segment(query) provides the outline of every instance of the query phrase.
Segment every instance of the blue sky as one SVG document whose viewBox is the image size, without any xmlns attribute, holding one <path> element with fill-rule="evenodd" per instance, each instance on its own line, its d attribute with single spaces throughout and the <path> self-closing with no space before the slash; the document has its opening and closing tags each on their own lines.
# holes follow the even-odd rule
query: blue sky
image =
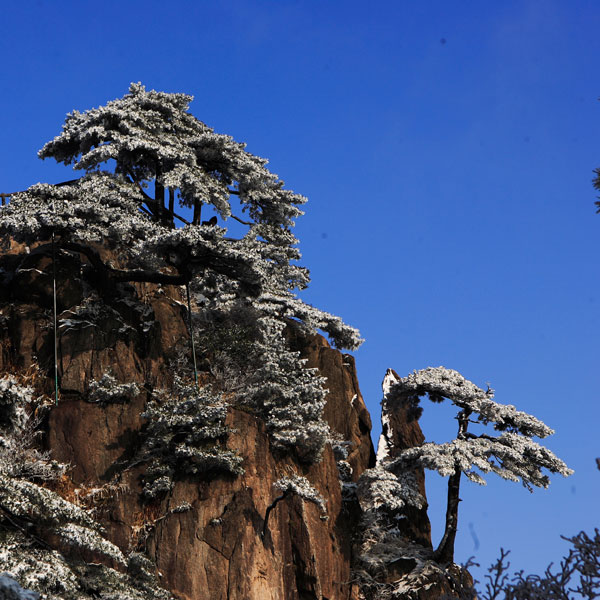
<svg viewBox="0 0 600 600">
<path fill-rule="evenodd" d="M 40 181 L 55 182 L 71 177 L 67 168 L 37 160 L 36 151 L 58 133 L 67 111 L 87 109 L 123 95 L 133 80 L 152 88 L 195 95 L 191 112 L 217 130 L 248 143 L 248 151 L 269 158 L 272 170 L 310 200 L 296 230 L 313 281 L 303 298 L 359 327 L 367 342 L 355 353 L 362 389 L 378 433 L 380 384 L 388 366 L 403 376 L 415 369 L 446 365 L 483 387 L 489 381 L 498 399 L 535 415 L 558 431 L 546 444 L 577 471 L 570 479 L 555 478 L 549 489 L 530 494 L 518 485 L 489 479 L 488 489 L 464 482 L 456 559 L 475 554 L 486 565 L 494 559 L 500 546 L 512 549 L 513 566 L 533 572 L 560 558 L 566 547 L 558 536 L 597 526 L 600 477 L 593 460 L 600 455 L 598 342 L 600 290 L 598 266 L 600 219 L 594 212 L 593 168 L 600 167 L 600 77 L 596 76 L 600 47 L 600 5 L 587 1 L 423 2 L 287 1 L 173 2 L 109 0 L 101 3 L 67 1 L 4 3 L 0 43 L 2 92 L 0 96 L 0 191 L 10 192 Z M 448 407 L 426 404 L 422 425 L 428 440 L 443 441 L 453 436 L 456 424 Z M 428 486 L 435 543 L 443 527 L 444 481 L 429 473 Z"/>
</svg>

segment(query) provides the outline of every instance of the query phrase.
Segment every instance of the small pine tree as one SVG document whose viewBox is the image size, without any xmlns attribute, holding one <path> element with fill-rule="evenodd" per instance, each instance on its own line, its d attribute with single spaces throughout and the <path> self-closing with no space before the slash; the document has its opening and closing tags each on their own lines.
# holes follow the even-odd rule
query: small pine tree
<svg viewBox="0 0 600 600">
<path fill-rule="evenodd" d="M 248 376 L 246 388 L 240 395 L 241 401 L 255 408 L 264 417 L 272 440 L 276 448 L 287 450 L 295 450 L 299 458 L 305 462 L 313 462 L 319 459 L 322 450 L 328 439 L 329 427 L 322 417 L 325 401 L 326 390 L 322 387 L 325 379 L 316 375 L 316 369 L 311 370 L 304 368 L 305 360 L 300 359 L 299 353 L 289 350 L 283 334 L 284 324 L 274 318 L 263 316 L 256 321 L 261 335 L 256 347 L 257 368 Z"/>
<path fill-rule="evenodd" d="M 40 407 L 40 402 L 34 400 L 34 389 L 19 382 L 15 375 L 6 375 L 0 379 L 0 476 L 19 478 L 34 481 L 46 481 L 58 479 L 65 473 L 67 466 L 51 459 L 49 453 L 38 450 L 40 433 L 38 428 L 41 419 L 35 417 L 35 409 Z"/>
<path fill-rule="evenodd" d="M 493 401 L 494 393 L 491 389 L 484 391 L 455 371 L 441 367 L 417 371 L 397 381 L 389 390 L 386 401 L 389 406 L 410 406 L 415 417 L 419 415 L 418 403 L 421 396 L 426 395 L 434 402 L 440 402 L 448 398 L 459 410 L 457 417 L 458 429 L 456 440 L 443 444 L 427 443 L 401 451 L 396 457 L 384 460 L 381 466 L 392 473 L 403 473 L 419 467 L 437 471 L 441 476 L 449 476 L 445 532 L 433 556 L 440 564 L 452 563 L 454 556 L 454 543 L 457 530 L 460 481 L 463 473 L 472 481 L 484 485 L 485 481 L 480 473 L 494 473 L 507 480 L 520 481 L 531 492 L 533 487 L 548 487 L 550 480 L 541 469 L 567 476 L 574 472 L 549 450 L 531 439 L 535 437 L 544 438 L 555 432 L 541 421 L 511 405 L 503 405 Z M 470 424 L 491 425 L 501 435 L 477 434 L 467 431 Z"/>
</svg>

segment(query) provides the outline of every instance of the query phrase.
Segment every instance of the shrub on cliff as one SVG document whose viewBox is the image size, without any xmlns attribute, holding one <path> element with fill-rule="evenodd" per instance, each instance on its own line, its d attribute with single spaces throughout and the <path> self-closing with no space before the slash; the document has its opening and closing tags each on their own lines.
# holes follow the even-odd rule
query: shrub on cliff
<svg viewBox="0 0 600 600">
<path fill-rule="evenodd" d="M 231 451 L 224 448 L 220 444 L 231 430 L 225 424 L 227 405 L 219 395 L 215 394 L 207 387 L 199 389 L 194 385 L 186 385 L 176 377 L 173 390 L 156 394 L 155 399 L 150 402 L 142 416 L 148 420 L 141 458 L 151 463 L 145 475 L 144 495 L 147 499 L 151 499 L 171 489 L 175 477 L 208 473 L 225 473 L 235 475 L 242 473 L 241 458 Z"/>
<path fill-rule="evenodd" d="M 126 600 L 140 600 L 150 597 L 165 600 L 171 599 L 170 594 L 159 587 L 151 568 L 133 572 L 131 567 L 139 562 L 139 556 L 125 557 L 119 548 L 104 537 L 104 531 L 91 512 L 67 500 L 53 490 L 42 486 L 57 484 L 69 466 L 53 461 L 48 453 L 38 450 L 39 421 L 35 415 L 35 409 L 43 409 L 43 397 L 35 397 L 33 386 L 26 384 L 36 376 L 19 374 L 3 376 L 0 380 L 0 575 L 8 571 L 13 579 L 4 578 L 0 584 L 0 598 L 40 598 L 40 591 L 47 600 L 85 600 L 101 596 Z M 108 566 L 96 563 L 99 559 L 123 570 L 127 564 L 130 574 L 126 575 Z M 29 591 L 20 591 L 14 579 Z"/>
<path fill-rule="evenodd" d="M 48 453 L 40 451 L 37 447 L 38 429 L 39 421 L 35 415 L 36 404 L 34 400 L 34 389 L 28 385 L 24 385 L 15 375 L 6 375 L 0 379 L 0 476 L 16 477 L 36 481 L 45 481 L 61 478 L 67 466 L 51 459 Z"/>
</svg>

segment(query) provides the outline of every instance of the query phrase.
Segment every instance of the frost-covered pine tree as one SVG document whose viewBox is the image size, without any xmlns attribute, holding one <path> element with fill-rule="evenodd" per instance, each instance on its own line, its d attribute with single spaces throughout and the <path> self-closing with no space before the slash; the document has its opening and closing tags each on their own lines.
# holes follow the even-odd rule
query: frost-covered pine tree
<svg viewBox="0 0 600 600">
<path fill-rule="evenodd" d="M 53 239 L 59 258 L 66 251 L 84 257 L 84 276 L 113 285 L 125 282 L 146 282 L 189 286 L 192 293 L 196 334 L 206 323 L 207 316 L 228 326 L 226 315 L 235 307 L 255 319 L 252 356 L 276 359 L 261 391 L 252 383 L 251 397 L 258 412 L 273 421 L 269 429 L 276 443 L 308 443 L 306 456 L 317 457 L 325 439 L 322 415 L 324 388 L 315 373 L 305 370 L 297 355 L 288 351 L 283 326 L 293 324 L 307 333 L 320 329 L 328 333 L 336 347 L 355 349 L 361 342 L 358 332 L 334 316 L 301 302 L 295 294 L 309 283 L 308 271 L 297 263 L 300 256 L 292 229 L 305 198 L 283 187 L 285 183 L 267 169 L 267 161 L 246 151 L 245 145 L 215 131 L 188 112 L 191 95 L 147 91 L 141 84 L 131 84 L 128 94 L 101 107 L 68 115 L 60 135 L 40 149 L 40 158 L 52 158 L 85 173 L 81 178 L 55 185 L 39 184 L 12 196 L 10 204 L 0 210 L 0 233 L 43 251 L 44 242 Z M 229 237 L 225 226 L 233 219 L 246 229 L 239 237 Z"/>
<path fill-rule="evenodd" d="M 483 390 L 454 370 L 438 367 L 417 371 L 399 380 L 391 386 L 385 400 L 391 411 L 396 407 L 410 407 L 413 415 L 418 417 L 420 413 L 419 399 L 426 394 L 434 403 L 447 399 L 457 407 L 458 432 L 455 440 L 444 444 L 427 443 L 404 450 L 395 457 L 381 460 L 380 468 L 397 475 L 410 472 L 419 467 L 436 471 L 443 476 L 449 476 L 445 531 L 434 556 L 437 562 L 443 564 L 453 563 L 454 543 L 457 530 L 460 481 L 463 473 L 472 481 L 484 485 L 485 481 L 481 474 L 492 472 L 507 480 L 520 481 L 530 491 L 535 487 L 548 487 L 549 479 L 542 469 L 565 476 L 573 472 L 548 449 L 534 441 L 533 437 L 544 438 L 555 432 L 541 421 L 511 405 L 499 404 L 493 400 L 494 393 L 491 389 Z M 467 430 L 472 425 L 491 425 L 500 434 L 495 436 L 487 433 L 473 433 Z"/>
<path fill-rule="evenodd" d="M 284 188 L 284 182 L 266 168 L 267 161 L 244 150 L 245 145 L 226 135 L 216 133 L 188 111 L 191 95 L 146 91 L 141 84 L 131 84 L 128 95 L 95 109 L 68 114 L 61 134 L 41 148 L 39 157 L 52 158 L 85 172 L 83 177 L 56 185 L 38 184 L 12 197 L 10 205 L 3 210 L 0 219 L 0 231 L 26 243 L 47 239 L 53 232 L 60 248 L 83 253 L 95 268 L 115 280 L 182 284 L 209 270 L 234 280 L 256 295 L 266 283 L 282 292 L 305 287 L 309 280 L 307 270 L 294 263 L 300 256 L 291 229 L 306 198 Z M 226 229 L 216 225 L 216 219 L 201 220 L 202 206 L 214 209 L 222 220 L 235 219 L 247 226 L 247 232 L 239 239 L 225 237 Z M 119 250 L 120 268 L 104 260 L 93 245 L 100 243 Z M 180 207 L 193 209 L 191 220 L 176 213 Z"/>
<path fill-rule="evenodd" d="M 54 186 L 39 184 L 20 194 L 16 194 L 2 216 L 2 229 L 20 241 L 29 242 L 47 238 L 53 232 L 60 248 L 83 253 L 95 268 L 115 280 L 183 284 L 208 267 L 238 280 L 256 291 L 270 269 L 265 263 L 269 260 L 288 270 L 288 277 L 302 285 L 306 280 L 305 270 L 289 265 L 289 260 L 299 257 L 289 230 L 304 198 L 282 189 L 283 183 L 264 166 L 266 162 L 248 153 L 228 136 L 216 134 L 187 111 L 190 96 L 145 91 L 142 85 L 132 85 L 129 94 L 100 108 L 68 115 L 62 133 L 43 147 L 39 154 L 42 158 L 52 157 L 87 173 L 81 178 Z M 225 229 L 200 224 L 201 205 L 212 205 L 224 219 L 232 215 L 229 197 L 239 198 L 242 210 L 250 211 L 249 232 L 242 240 L 224 240 Z M 104 261 L 94 247 L 94 243 L 101 243 L 119 251 L 121 269 Z M 174 230 L 176 204 L 195 207 L 192 223 L 180 217 L 178 222 L 189 226 Z M 145 191 L 154 188 L 153 198 Z"/>
</svg>

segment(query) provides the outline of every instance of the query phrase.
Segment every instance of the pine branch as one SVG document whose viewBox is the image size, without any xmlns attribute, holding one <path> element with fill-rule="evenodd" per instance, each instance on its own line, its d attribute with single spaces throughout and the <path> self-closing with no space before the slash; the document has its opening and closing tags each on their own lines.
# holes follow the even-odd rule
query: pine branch
<svg viewBox="0 0 600 600">
<path fill-rule="evenodd" d="M 251 222 L 245 221 L 236 216 L 232 214 L 231 217 L 232 218 L 242 224 L 250 226 L 254 224 Z"/>
</svg>

